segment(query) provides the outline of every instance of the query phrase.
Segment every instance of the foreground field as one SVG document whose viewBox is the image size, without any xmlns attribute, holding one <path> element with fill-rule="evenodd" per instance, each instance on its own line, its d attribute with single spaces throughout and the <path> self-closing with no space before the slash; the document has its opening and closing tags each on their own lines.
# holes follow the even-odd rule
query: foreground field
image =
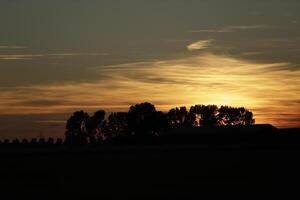
<svg viewBox="0 0 300 200">
<path fill-rule="evenodd" d="M 107 198 L 128 199 L 198 199 L 206 195 L 212 196 L 228 195 L 232 196 L 247 197 L 258 194 L 268 196 L 283 193 L 287 195 L 295 192 L 299 189 L 300 166 L 299 162 L 300 154 L 300 148 L 296 134 L 282 136 L 280 140 L 269 142 L 252 142 L 246 143 L 237 142 L 229 144 L 219 141 L 217 145 L 212 143 L 174 144 L 142 145 L 111 145 L 88 147 L 65 147 L 67 146 L 36 148 L 20 148 L 2 147 L 0 155 L 0 186 L 1 194 L 12 198 L 35 197 L 43 199 L 55 199 L 59 197 L 74 198 L 103 197 Z"/>
</svg>

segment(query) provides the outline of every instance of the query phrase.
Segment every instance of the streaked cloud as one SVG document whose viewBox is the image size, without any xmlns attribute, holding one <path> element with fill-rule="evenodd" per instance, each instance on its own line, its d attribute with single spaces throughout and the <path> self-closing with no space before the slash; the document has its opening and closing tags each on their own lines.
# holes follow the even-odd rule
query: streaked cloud
<svg viewBox="0 0 300 200">
<path fill-rule="evenodd" d="M 98 109 L 105 109 L 109 111 L 120 111 L 127 110 L 130 105 L 140 102 L 149 101 L 157 105 L 158 109 L 165 111 L 174 106 L 199 104 L 197 103 L 239 106 L 244 106 L 254 111 L 258 123 L 272 123 L 277 126 L 299 126 L 300 109 L 299 105 L 300 99 L 300 70 L 290 71 L 290 63 L 257 63 L 222 55 L 217 55 L 209 53 L 201 53 L 196 56 L 177 59 L 143 62 L 131 63 L 90 68 L 95 74 L 107 74 L 97 81 L 83 83 L 73 82 L 61 82 L 49 85 L 35 85 L 8 90 L 2 90 L 0 94 L 0 114 L 32 114 L 69 113 L 81 108 L 90 111 L 94 111 Z"/>
<path fill-rule="evenodd" d="M 28 47 L 24 46 L 10 46 L 0 45 L 0 49 L 25 49 Z"/>
<path fill-rule="evenodd" d="M 257 52 L 253 51 L 255 52 L 244 52 L 240 54 L 243 56 L 249 56 L 260 55 L 264 53 L 262 52 Z"/>
<path fill-rule="evenodd" d="M 191 51 L 195 50 L 199 50 L 207 48 L 211 46 L 211 44 L 215 41 L 211 39 L 209 40 L 199 40 L 195 42 L 188 45 L 187 48 L 187 49 Z"/>
<path fill-rule="evenodd" d="M 42 56 L 79 56 L 83 54 L 80 53 L 54 53 L 50 54 L 45 54 Z"/>
<path fill-rule="evenodd" d="M 9 54 L 5 55 L 0 55 L 0 60 L 23 60 L 32 59 L 38 57 L 42 57 L 45 55 L 39 54 L 28 54 L 24 55 L 16 54 Z"/>
<path fill-rule="evenodd" d="M 43 137 L 47 138 L 50 137 L 54 137 L 54 138 L 58 137 L 62 138 L 64 135 L 65 126 L 65 122 L 68 118 L 68 113 L 61 114 L 57 113 L 55 114 L 34 114 L 28 115 L 24 114 L 10 115 L 4 115 L 0 114 L 0 125 L 1 140 L 7 138 L 11 139 L 20 138 L 18 139 L 26 138 L 30 139 L 34 137 L 36 138 Z"/>
<path fill-rule="evenodd" d="M 0 55 L 0 60 L 30 60 L 35 58 L 46 57 L 64 57 L 81 56 L 107 56 L 111 54 L 105 53 L 50 53 L 48 54 L 4 54 Z"/>
<path fill-rule="evenodd" d="M 242 25 L 240 26 L 227 26 L 222 28 L 214 29 L 205 29 L 193 30 L 190 32 L 197 33 L 227 33 L 240 31 L 253 30 L 260 29 L 264 29 L 268 27 L 267 25 Z"/>
<path fill-rule="evenodd" d="M 93 56 L 108 56 L 112 54 L 108 53 L 87 53 L 84 55 Z"/>
<path fill-rule="evenodd" d="M 66 121 L 62 120 L 42 120 L 38 121 L 35 121 L 35 123 L 48 124 L 60 124 L 65 125 Z"/>
<path fill-rule="evenodd" d="M 294 24 L 298 24 L 299 22 L 299 20 L 292 20 L 291 23 Z"/>
</svg>

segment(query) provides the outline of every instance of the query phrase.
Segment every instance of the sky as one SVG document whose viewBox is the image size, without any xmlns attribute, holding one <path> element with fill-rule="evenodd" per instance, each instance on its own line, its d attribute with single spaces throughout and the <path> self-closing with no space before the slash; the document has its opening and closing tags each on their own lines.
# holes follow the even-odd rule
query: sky
<svg viewBox="0 0 300 200">
<path fill-rule="evenodd" d="M 277 127 L 300 127 L 300 0 L 294 0 L 154 0 L 25 0 L 1 0 L 0 5 L 0 138 L 63 137 L 66 119 L 75 111 L 83 109 L 91 113 L 104 108 L 107 112 L 126 111 L 130 105 L 147 101 L 155 104 L 157 109 L 164 111 L 177 106 L 200 104 L 209 104 L 243 106 L 253 111 L 257 123 L 270 123 Z"/>
</svg>

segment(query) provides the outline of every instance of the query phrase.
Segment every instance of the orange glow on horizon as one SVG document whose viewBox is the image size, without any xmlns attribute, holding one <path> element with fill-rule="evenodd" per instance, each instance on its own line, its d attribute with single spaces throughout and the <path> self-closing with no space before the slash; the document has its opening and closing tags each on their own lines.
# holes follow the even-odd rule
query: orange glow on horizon
<svg viewBox="0 0 300 200">
<path fill-rule="evenodd" d="M 257 123 L 270 123 L 278 127 L 300 127 L 300 71 L 291 71 L 287 69 L 288 63 L 273 63 L 269 64 L 255 63 L 226 56 L 206 53 L 198 56 L 179 59 L 136 63 L 94 68 L 95 73 L 102 73 L 109 74 L 109 78 L 95 82 L 85 83 L 59 83 L 51 85 L 35 85 L 28 87 L 17 88 L 13 91 L 4 91 L 0 93 L 0 114 L 26 114 L 49 113 L 70 113 L 78 109 L 84 109 L 90 112 L 100 109 L 104 109 L 108 111 L 126 111 L 130 105 L 146 101 L 155 104 L 158 110 L 166 111 L 172 107 L 184 105 L 188 106 L 196 104 L 214 104 L 218 105 L 243 106 L 253 111 Z"/>
</svg>

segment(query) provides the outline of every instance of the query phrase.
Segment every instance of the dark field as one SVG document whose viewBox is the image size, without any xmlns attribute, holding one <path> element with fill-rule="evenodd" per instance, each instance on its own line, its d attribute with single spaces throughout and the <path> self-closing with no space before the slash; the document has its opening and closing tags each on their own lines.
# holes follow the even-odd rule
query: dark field
<svg viewBox="0 0 300 200">
<path fill-rule="evenodd" d="M 297 195 L 299 188 L 300 166 L 299 162 L 300 156 L 300 138 L 297 134 L 298 129 L 292 130 L 283 130 L 253 135 L 214 135 L 208 136 L 203 135 L 183 140 L 175 137 L 169 140 L 166 139 L 157 144 L 149 145 L 110 145 L 75 147 L 59 146 L 43 147 L 1 146 L 0 157 L 0 188 L 3 199 L 19 199 L 27 197 L 46 199 L 57 199 L 58 197 L 84 199 L 90 197 L 104 197 L 103 199 L 198 199 L 204 196 L 228 196 L 243 199 L 253 196 L 267 197 L 279 195 Z"/>
</svg>

